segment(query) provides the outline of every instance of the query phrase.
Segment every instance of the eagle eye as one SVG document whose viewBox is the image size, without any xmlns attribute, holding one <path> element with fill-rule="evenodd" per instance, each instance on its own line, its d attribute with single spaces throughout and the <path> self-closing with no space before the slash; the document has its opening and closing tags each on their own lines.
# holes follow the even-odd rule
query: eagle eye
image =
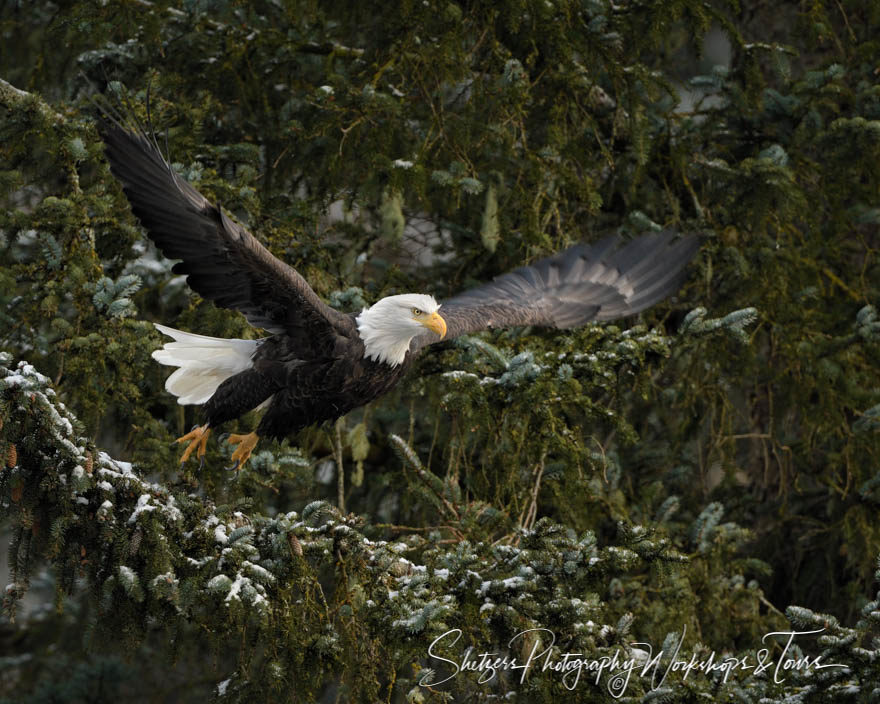
<svg viewBox="0 0 880 704">
<path fill-rule="evenodd" d="M 413 316 L 420 316 L 424 314 L 422 310 L 416 307 L 412 308 L 412 310 Z"/>
</svg>

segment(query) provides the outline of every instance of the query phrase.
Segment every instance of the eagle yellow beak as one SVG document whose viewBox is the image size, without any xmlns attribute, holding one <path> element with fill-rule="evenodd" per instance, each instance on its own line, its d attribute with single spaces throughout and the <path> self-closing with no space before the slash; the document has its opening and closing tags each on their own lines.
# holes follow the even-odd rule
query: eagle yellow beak
<svg viewBox="0 0 880 704">
<path fill-rule="evenodd" d="M 442 338 L 446 336 L 447 328 L 446 321 L 436 312 L 423 317 L 418 321 L 425 327 L 434 332 Z"/>
</svg>

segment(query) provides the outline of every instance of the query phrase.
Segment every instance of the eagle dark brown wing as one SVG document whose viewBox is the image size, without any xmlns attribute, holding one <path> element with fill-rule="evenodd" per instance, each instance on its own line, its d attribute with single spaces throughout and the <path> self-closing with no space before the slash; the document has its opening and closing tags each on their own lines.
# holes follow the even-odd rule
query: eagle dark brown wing
<svg viewBox="0 0 880 704">
<path fill-rule="evenodd" d="M 311 348 L 322 343 L 331 345 L 337 334 L 354 335 L 353 319 L 324 303 L 297 271 L 274 256 L 242 226 L 234 221 L 173 171 L 156 144 L 141 129 L 130 129 L 111 117 L 98 122 L 112 172 L 121 183 L 134 213 L 166 257 L 182 260 L 172 268 L 175 273 L 187 275 L 187 283 L 196 292 L 220 306 L 241 311 L 251 325 L 276 333 L 285 333 Z"/>
<path fill-rule="evenodd" d="M 644 235 L 624 244 L 619 237 L 608 237 L 594 244 L 579 244 L 547 258 L 497 277 L 493 281 L 460 294 L 443 303 L 439 312 L 448 325 L 444 340 L 486 329 L 519 326 L 541 326 L 561 329 L 577 327 L 592 321 L 604 321 L 634 315 L 676 292 L 684 277 L 684 269 L 699 247 L 699 239 L 693 235 L 674 240 L 676 232 L 665 231 Z M 441 341 L 437 334 L 427 333 L 414 340 L 412 350 Z"/>
</svg>

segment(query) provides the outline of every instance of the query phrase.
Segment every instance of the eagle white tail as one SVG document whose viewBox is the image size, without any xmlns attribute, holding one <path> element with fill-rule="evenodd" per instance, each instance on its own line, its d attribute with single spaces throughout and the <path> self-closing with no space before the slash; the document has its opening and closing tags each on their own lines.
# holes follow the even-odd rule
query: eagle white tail
<svg viewBox="0 0 880 704">
<path fill-rule="evenodd" d="M 166 343 L 163 348 L 153 352 L 152 357 L 161 364 L 180 367 L 166 379 L 165 390 L 178 397 L 178 404 L 203 404 L 213 395 L 219 385 L 228 378 L 252 367 L 252 357 L 258 345 L 259 341 L 216 338 L 184 332 L 154 323 L 160 332 L 173 338 L 174 342 Z"/>
</svg>

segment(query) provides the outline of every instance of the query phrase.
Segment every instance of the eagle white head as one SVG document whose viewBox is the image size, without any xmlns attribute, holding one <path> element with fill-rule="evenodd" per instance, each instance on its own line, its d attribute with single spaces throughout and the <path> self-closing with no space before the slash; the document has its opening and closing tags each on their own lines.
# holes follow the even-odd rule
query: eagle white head
<svg viewBox="0 0 880 704">
<path fill-rule="evenodd" d="M 426 330 L 431 330 L 442 338 L 446 333 L 446 322 L 438 313 L 440 306 L 432 296 L 421 294 L 403 294 L 383 298 L 369 308 L 364 308 L 356 319 L 359 333 L 365 345 L 365 357 L 388 364 L 393 367 L 400 365 L 404 360 L 412 339 Z"/>
</svg>

